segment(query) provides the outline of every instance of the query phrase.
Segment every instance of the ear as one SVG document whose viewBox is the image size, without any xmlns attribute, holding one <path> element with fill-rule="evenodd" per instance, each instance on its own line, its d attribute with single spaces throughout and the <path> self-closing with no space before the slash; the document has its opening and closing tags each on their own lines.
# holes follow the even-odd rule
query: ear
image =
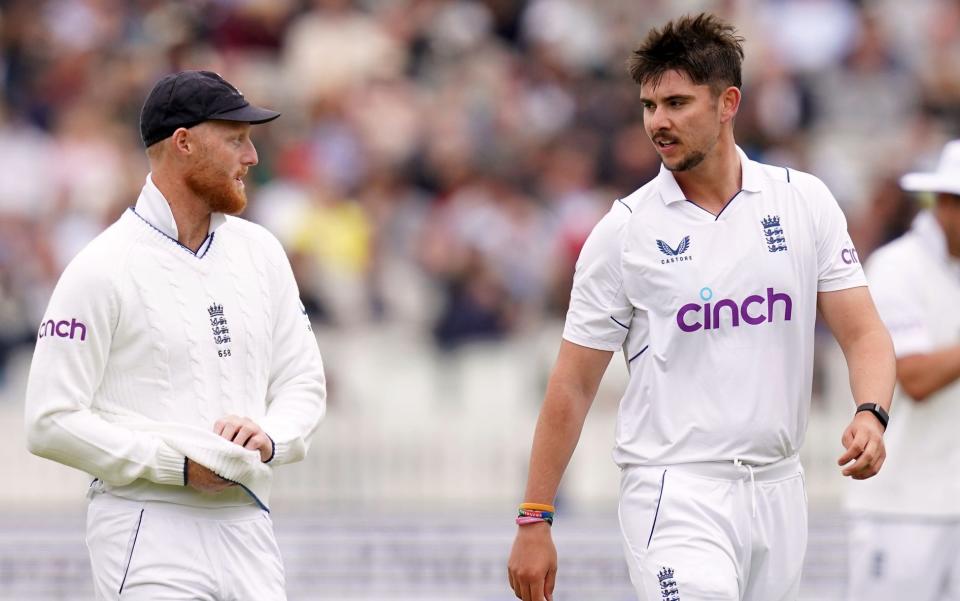
<svg viewBox="0 0 960 601">
<path fill-rule="evenodd" d="M 181 127 L 174 131 L 171 137 L 170 143 L 177 154 L 191 154 L 196 148 L 198 142 L 192 134 L 187 128 Z"/>
<path fill-rule="evenodd" d="M 734 86 L 729 86 L 721 93 L 719 98 L 718 107 L 720 114 L 720 119 L 723 124 L 733 120 L 739 109 L 741 98 L 741 93 L 740 89 Z"/>
</svg>

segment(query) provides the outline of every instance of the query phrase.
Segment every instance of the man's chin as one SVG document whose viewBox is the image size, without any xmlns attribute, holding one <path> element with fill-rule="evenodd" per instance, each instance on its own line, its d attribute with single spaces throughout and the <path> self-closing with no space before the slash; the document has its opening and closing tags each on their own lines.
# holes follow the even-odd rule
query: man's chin
<svg viewBox="0 0 960 601">
<path fill-rule="evenodd" d="M 682 159 L 672 158 L 669 159 L 661 156 L 662 163 L 666 169 L 673 172 L 676 171 L 682 171 L 686 170 L 685 162 Z"/>
<path fill-rule="evenodd" d="M 675 158 L 668 160 L 661 157 L 664 167 L 671 172 L 681 172 L 688 171 L 696 167 L 702 163 L 705 157 L 702 153 L 695 153 L 694 154 Z"/>
<path fill-rule="evenodd" d="M 209 208 L 211 212 L 218 212 L 230 215 L 240 215 L 245 209 L 247 205 L 247 201 L 245 197 L 235 198 L 221 198 L 209 204 Z"/>
</svg>

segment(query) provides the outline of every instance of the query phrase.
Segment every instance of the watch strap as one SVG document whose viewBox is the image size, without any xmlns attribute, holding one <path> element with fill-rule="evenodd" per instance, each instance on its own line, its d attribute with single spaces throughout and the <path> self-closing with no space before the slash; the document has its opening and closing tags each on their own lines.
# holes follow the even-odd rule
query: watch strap
<svg viewBox="0 0 960 601">
<path fill-rule="evenodd" d="M 857 406 L 856 413 L 864 411 L 870 412 L 876 417 L 886 431 L 889 421 L 889 415 L 885 409 L 878 403 L 865 403 Z"/>
</svg>

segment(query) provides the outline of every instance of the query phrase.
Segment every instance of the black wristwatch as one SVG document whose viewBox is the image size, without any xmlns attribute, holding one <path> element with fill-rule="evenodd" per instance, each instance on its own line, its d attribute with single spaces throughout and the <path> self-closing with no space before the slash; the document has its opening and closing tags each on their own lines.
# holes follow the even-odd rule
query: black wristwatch
<svg viewBox="0 0 960 601">
<path fill-rule="evenodd" d="M 866 403 L 858 406 L 856 410 L 856 413 L 867 411 L 871 413 L 876 417 L 886 431 L 889 420 L 889 416 L 886 410 L 882 406 L 877 403 Z"/>
</svg>

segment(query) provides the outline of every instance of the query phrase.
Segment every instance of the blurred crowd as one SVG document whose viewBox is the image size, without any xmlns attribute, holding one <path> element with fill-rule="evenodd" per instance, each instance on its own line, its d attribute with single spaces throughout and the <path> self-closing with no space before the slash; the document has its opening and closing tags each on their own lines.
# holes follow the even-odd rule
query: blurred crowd
<svg viewBox="0 0 960 601">
<path fill-rule="evenodd" d="M 737 120 L 737 141 L 754 159 L 813 172 L 829 184 L 845 211 L 861 256 L 905 229 L 916 207 L 898 190 L 897 175 L 912 167 L 929 167 L 946 138 L 956 137 L 960 123 L 960 2 L 940 0 L 771 0 L 767 1 L 565 0 L 3 0 L 0 7 L 0 366 L 13 349 L 31 344 L 53 284 L 72 255 L 135 201 L 148 169 L 137 127 L 141 101 L 157 79 L 170 71 L 197 67 L 220 72 L 254 102 L 283 111 L 282 118 L 253 132 L 260 159 L 248 182 L 248 216 L 279 236 L 291 256 L 305 303 L 316 321 L 338 329 L 402 321 L 448 350 L 471 340 L 518 335 L 541 320 L 564 315 L 576 256 L 587 234 L 616 198 L 630 193 L 656 174 L 660 164 L 643 129 L 637 88 L 626 74 L 625 59 L 649 29 L 683 13 L 711 10 L 733 22 L 745 39 L 744 104 Z"/>
</svg>

